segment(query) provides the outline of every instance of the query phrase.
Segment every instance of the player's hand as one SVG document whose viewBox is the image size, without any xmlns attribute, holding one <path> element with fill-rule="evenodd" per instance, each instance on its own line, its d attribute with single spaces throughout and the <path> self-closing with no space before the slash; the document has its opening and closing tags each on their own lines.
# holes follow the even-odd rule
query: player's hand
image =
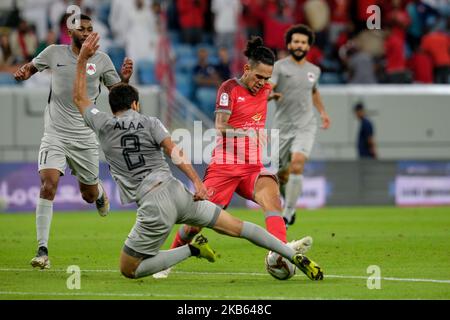
<svg viewBox="0 0 450 320">
<path fill-rule="evenodd" d="M 283 94 L 278 92 L 274 92 L 270 94 L 268 98 L 268 101 L 275 100 L 275 101 L 279 101 L 283 98 Z"/>
<path fill-rule="evenodd" d="M 128 83 L 133 73 L 133 62 L 130 58 L 126 57 L 123 62 L 121 69 L 121 71 L 122 81 Z"/>
<path fill-rule="evenodd" d="M 324 110 L 320 115 L 321 116 L 322 124 L 321 128 L 323 129 L 327 129 L 329 128 L 331 123 L 330 120 L 329 116 L 328 115 Z"/>
<path fill-rule="evenodd" d="M 84 42 L 82 46 L 79 54 L 79 58 L 82 59 L 86 59 L 86 60 L 93 56 L 95 54 L 99 47 L 99 41 L 100 37 L 98 33 L 92 32 Z"/>
<path fill-rule="evenodd" d="M 27 65 L 24 65 L 18 69 L 14 74 L 14 77 L 16 81 L 23 81 L 29 79 L 31 76 L 31 72 Z"/>
<path fill-rule="evenodd" d="M 207 200 L 208 198 L 208 191 L 205 185 L 200 181 L 194 185 L 195 189 L 195 193 L 193 197 L 193 200 L 196 201 L 203 200 Z"/>
</svg>

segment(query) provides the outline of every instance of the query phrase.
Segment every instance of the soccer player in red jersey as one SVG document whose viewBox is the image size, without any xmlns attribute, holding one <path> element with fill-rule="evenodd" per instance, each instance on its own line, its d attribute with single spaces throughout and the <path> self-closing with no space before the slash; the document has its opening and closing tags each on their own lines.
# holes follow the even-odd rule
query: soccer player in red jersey
<svg viewBox="0 0 450 320">
<path fill-rule="evenodd" d="M 219 89 L 217 95 L 215 125 L 218 135 L 210 164 L 205 172 L 204 183 L 207 188 L 210 201 L 224 208 L 228 207 L 234 192 L 246 199 L 253 200 L 261 206 L 265 214 L 266 229 L 273 235 L 285 243 L 287 242 L 286 233 L 286 228 L 282 215 L 282 210 L 277 177 L 265 169 L 262 163 L 261 150 L 261 143 L 265 136 L 262 131 L 265 125 L 267 110 L 267 102 L 272 89 L 269 83 L 275 61 L 274 53 L 264 45 L 261 37 L 253 37 L 248 42 L 244 53 L 249 62 L 244 66 L 244 72 L 240 79 L 231 79 L 224 82 Z M 179 230 L 170 248 L 178 247 L 190 243 L 196 234 L 200 232 L 200 228 L 193 226 L 182 225 Z M 168 277 L 169 269 L 153 276 L 159 278 Z M 308 248 L 299 251 L 298 246 L 302 245 L 298 240 L 293 246 L 298 251 L 306 252 Z"/>
</svg>

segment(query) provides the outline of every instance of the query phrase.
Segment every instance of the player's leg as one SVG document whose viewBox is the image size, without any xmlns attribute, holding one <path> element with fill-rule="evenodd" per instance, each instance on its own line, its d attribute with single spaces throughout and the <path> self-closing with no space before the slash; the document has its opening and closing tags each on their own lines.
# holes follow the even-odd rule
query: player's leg
<svg viewBox="0 0 450 320">
<path fill-rule="evenodd" d="M 261 206 L 265 214 L 266 229 L 276 237 L 285 243 L 287 242 L 286 231 L 286 226 L 282 217 L 282 209 L 278 183 L 275 177 L 271 175 L 258 175 L 256 182 L 254 185 L 253 200 Z"/>
<path fill-rule="evenodd" d="M 290 246 L 286 244 L 259 226 L 253 223 L 241 220 L 231 215 L 208 201 L 202 201 L 194 204 L 196 215 L 190 217 L 192 223 L 203 225 L 213 229 L 219 233 L 234 237 L 244 238 L 256 245 L 275 252 L 281 255 L 299 267 L 311 280 L 318 280 L 323 278 L 323 272 L 318 265 L 298 252 Z"/>
<path fill-rule="evenodd" d="M 68 154 L 67 161 L 72 171 L 72 175 L 77 177 L 82 197 L 86 202 L 91 203 L 95 202 L 97 210 L 100 216 L 106 216 L 109 211 L 109 200 L 106 192 L 99 180 L 99 159 L 98 146 L 95 141 L 82 142 L 84 143 L 74 142 L 67 143 L 66 149 Z"/>
<path fill-rule="evenodd" d="M 204 183 L 209 193 L 209 200 L 223 208 L 228 205 L 239 182 L 239 179 L 231 176 L 227 177 L 217 175 L 215 171 L 208 168 L 204 179 Z M 190 243 L 197 233 L 201 231 L 200 227 L 186 225 L 182 225 L 179 229 L 171 246 L 171 248 L 175 248 L 185 244 Z"/>
<path fill-rule="evenodd" d="M 289 174 L 285 189 L 285 200 L 283 214 L 286 224 L 291 225 L 295 222 L 295 215 L 296 205 L 297 201 L 301 194 L 303 187 L 303 177 L 304 167 L 306 163 L 307 159 L 305 155 L 301 153 L 294 152 L 291 156 L 291 160 L 289 166 Z"/>
<path fill-rule="evenodd" d="M 64 149 L 60 141 L 56 139 L 48 137 L 44 137 L 41 142 L 40 149 L 38 156 L 38 168 L 41 182 L 39 199 L 37 200 L 36 211 L 36 230 L 38 247 L 36 256 L 30 262 L 33 267 L 38 267 L 42 269 L 50 267 L 50 262 L 48 256 L 48 246 L 51 223 L 53 215 L 53 202 L 55 197 L 60 176 L 64 174 L 66 163 Z"/>
<path fill-rule="evenodd" d="M 286 185 L 285 196 L 285 200 L 283 216 L 287 224 L 293 224 L 295 221 L 295 213 L 296 203 L 301 194 L 303 187 L 303 174 L 306 163 L 312 151 L 317 129 L 317 122 L 314 117 L 305 127 L 298 131 L 291 145 L 290 149 L 291 155 L 290 154 L 289 174 L 288 181 Z"/>
<path fill-rule="evenodd" d="M 137 220 L 125 243 L 124 247 L 121 254 L 121 263 L 120 267 L 122 272 L 126 277 L 133 278 L 138 278 L 154 274 L 170 267 L 186 259 L 191 256 L 195 256 L 208 259 L 212 263 L 216 257 L 214 252 L 209 246 L 206 239 L 202 236 L 198 235 L 191 244 L 187 244 L 174 249 L 160 251 L 161 246 L 163 245 L 175 223 L 183 222 L 180 217 L 182 214 L 180 208 L 188 207 L 187 205 L 193 202 L 192 196 L 177 179 L 170 179 L 161 183 L 145 194 L 139 201 L 140 203 L 137 214 Z"/>
</svg>

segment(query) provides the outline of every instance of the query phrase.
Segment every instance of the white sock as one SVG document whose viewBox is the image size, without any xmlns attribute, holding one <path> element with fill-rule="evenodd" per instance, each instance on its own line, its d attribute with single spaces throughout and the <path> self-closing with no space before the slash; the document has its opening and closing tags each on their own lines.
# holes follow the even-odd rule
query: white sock
<svg viewBox="0 0 450 320">
<path fill-rule="evenodd" d="M 302 191 L 303 183 L 303 175 L 294 174 L 290 174 L 289 179 L 286 185 L 285 194 L 285 202 L 284 207 L 283 216 L 290 220 L 295 211 L 297 201 Z"/>
<path fill-rule="evenodd" d="M 53 202 L 45 199 L 39 198 L 37 203 L 36 210 L 36 223 L 37 239 L 39 247 L 42 246 L 48 248 L 48 243 L 50 228 L 53 212 Z"/>
<path fill-rule="evenodd" d="M 101 198 L 103 195 L 104 191 L 103 186 L 99 183 L 97 184 L 98 190 L 98 195 L 97 200 Z"/>
</svg>

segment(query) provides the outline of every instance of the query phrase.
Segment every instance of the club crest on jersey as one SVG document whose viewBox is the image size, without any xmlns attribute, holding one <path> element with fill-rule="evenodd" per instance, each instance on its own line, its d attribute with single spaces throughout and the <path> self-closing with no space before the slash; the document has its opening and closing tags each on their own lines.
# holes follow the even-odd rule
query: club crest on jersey
<svg viewBox="0 0 450 320">
<path fill-rule="evenodd" d="M 314 73 L 310 72 L 308 72 L 307 75 L 308 79 L 310 82 L 314 82 L 315 81 L 315 77 Z"/>
<path fill-rule="evenodd" d="M 257 122 L 261 120 L 262 118 L 262 114 L 260 113 L 255 114 L 252 118 L 255 122 Z"/>
<path fill-rule="evenodd" d="M 228 106 L 229 102 L 229 95 L 226 93 L 222 93 L 220 97 L 219 104 L 221 106 Z"/>
<path fill-rule="evenodd" d="M 88 75 L 92 75 L 96 73 L 96 65 L 92 63 L 88 63 L 86 69 Z"/>
</svg>

